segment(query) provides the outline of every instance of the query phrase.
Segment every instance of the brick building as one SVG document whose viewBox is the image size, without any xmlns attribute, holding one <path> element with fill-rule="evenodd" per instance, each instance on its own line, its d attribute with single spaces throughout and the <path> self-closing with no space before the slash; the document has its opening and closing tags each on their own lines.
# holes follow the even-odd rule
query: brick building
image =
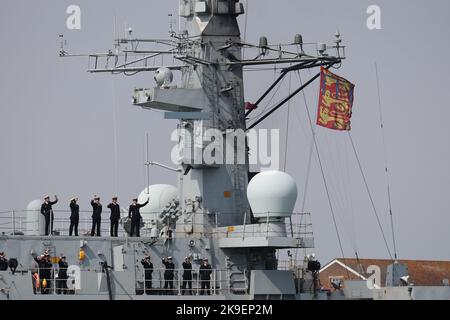
<svg viewBox="0 0 450 320">
<path fill-rule="evenodd" d="M 321 287 L 325 289 L 332 289 L 331 280 L 340 280 L 343 285 L 345 280 L 367 280 L 374 272 L 379 274 L 377 281 L 380 286 L 385 286 L 387 273 L 387 267 L 394 261 L 386 259 L 362 259 L 338 258 L 333 260 L 321 268 L 319 277 Z M 406 265 L 408 270 L 409 277 L 409 282 L 417 286 L 437 286 L 448 285 L 450 277 L 450 261 L 405 260 L 399 260 L 399 263 Z"/>
</svg>

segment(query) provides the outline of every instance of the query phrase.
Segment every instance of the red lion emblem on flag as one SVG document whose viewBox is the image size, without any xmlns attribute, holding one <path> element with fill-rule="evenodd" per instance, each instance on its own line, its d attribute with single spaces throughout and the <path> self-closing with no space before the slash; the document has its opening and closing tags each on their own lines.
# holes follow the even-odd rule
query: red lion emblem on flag
<svg viewBox="0 0 450 320">
<path fill-rule="evenodd" d="M 319 101 L 317 121 L 317 125 L 336 130 L 345 131 L 351 130 L 350 122 L 352 113 L 354 85 L 347 80 L 334 74 L 326 69 L 322 67 L 320 80 L 321 82 L 319 97 Z"/>
</svg>

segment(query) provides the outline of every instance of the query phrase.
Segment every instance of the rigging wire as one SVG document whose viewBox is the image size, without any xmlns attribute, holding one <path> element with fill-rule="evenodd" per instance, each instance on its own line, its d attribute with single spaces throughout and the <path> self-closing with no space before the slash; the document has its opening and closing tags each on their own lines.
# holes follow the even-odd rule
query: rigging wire
<svg viewBox="0 0 450 320">
<path fill-rule="evenodd" d="M 381 223 L 377 210 L 375 206 L 373 198 L 368 185 L 366 177 L 363 170 L 362 165 L 360 160 L 354 143 L 351 134 L 349 130 L 348 132 L 348 136 L 356 158 L 365 186 L 367 192 L 373 209 L 374 214 L 375 214 L 378 225 L 382 234 L 383 239 L 387 250 L 391 260 L 392 260 L 392 255 L 382 226 Z"/>
<path fill-rule="evenodd" d="M 326 170 L 328 166 L 329 175 L 335 178 L 330 180 L 330 184 L 334 189 L 336 196 L 337 194 L 336 203 L 337 206 L 339 203 L 341 217 L 344 222 L 344 227 L 353 249 L 356 255 L 357 252 L 354 235 L 354 231 L 348 223 L 350 212 L 351 192 L 348 186 L 349 174 L 346 177 L 343 162 L 341 155 L 343 148 L 341 147 L 342 137 L 340 134 L 335 134 L 331 135 L 325 134 L 324 137 L 327 144 L 328 155 L 329 163 L 325 167 Z M 325 164 L 328 163 L 324 160 Z M 331 138 L 332 142 L 329 142 Z"/>
<path fill-rule="evenodd" d="M 113 128 L 113 141 L 114 163 L 114 180 L 115 194 L 119 194 L 118 185 L 119 187 L 118 178 L 118 134 L 117 115 L 116 104 L 117 106 L 115 92 L 116 92 L 115 87 L 115 83 L 114 76 L 111 77 L 112 81 L 112 91 L 113 101 L 112 106 Z"/>
<path fill-rule="evenodd" d="M 345 193 L 346 199 L 348 195 L 350 203 L 349 203 L 351 215 L 352 228 L 352 232 L 347 231 L 348 234 L 351 242 L 352 242 L 352 246 L 357 260 L 359 261 L 357 244 L 356 235 L 356 229 L 354 215 L 354 211 L 352 199 L 351 195 L 351 191 L 349 193 Z M 348 167 L 348 159 L 347 154 L 345 151 L 344 153 L 346 156 L 345 160 L 347 171 L 347 176 L 349 183 L 349 190 L 351 190 L 350 176 L 350 171 Z M 311 69 L 308 69 L 309 75 L 312 76 Z M 316 105 L 318 105 L 318 102 L 319 98 L 317 95 L 316 101 Z M 326 141 L 329 144 L 327 137 L 325 135 Z M 344 189 L 347 190 L 347 189 L 344 184 Z M 338 155 L 340 155 L 339 151 L 339 147 L 338 150 Z M 297 51 L 299 54 L 298 48 L 297 46 Z M 300 79 L 300 72 L 298 75 Z M 342 167 L 341 165 L 341 169 L 342 171 Z M 337 144 L 337 139 L 336 142 Z M 348 144 L 343 144 L 346 145 Z"/>
<path fill-rule="evenodd" d="M 346 204 L 351 198 L 348 191 L 346 191 L 350 189 L 346 187 L 344 182 L 345 178 L 343 177 L 344 173 L 342 162 L 340 155 L 339 148 L 337 144 L 340 140 L 336 138 L 335 141 L 335 145 L 338 150 L 337 154 L 339 155 L 338 160 L 331 160 L 331 165 L 327 165 L 327 164 L 324 158 L 323 163 L 324 172 L 329 174 L 333 176 L 336 181 L 336 186 L 333 182 L 334 179 L 328 180 L 328 188 L 330 192 L 330 198 L 332 203 L 334 203 L 334 207 L 337 209 L 336 213 L 342 212 L 344 216 L 344 213 L 350 210 Z M 356 257 L 358 255 L 357 251 L 354 228 L 350 230 L 346 227 L 346 232 L 348 236 Z M 328 155 L 332 158 L 334 153 L 327 135 L 324 136 L 327 145 Z M 348 221 L 348 217 L 346 215 L 341 218 L 345 221 Z M 299 72 L 297 72 L 298 77 L 300 82 L 302 81 Z M 305 105 L 307 105 L 306 97 L 304 94 Z M 340 187 L 339 180 L 343 185 L 343 187 Z M 318 95 L 316 99 L 316 105 L 318 102 Z M 341 173 L 342 178 L 338 177 Z M 334 198 L 333 194 L 338 195 Z M 340 169 L 336 167 L 339 165 Z M 345 222 L 344 225 L 348 225 Z M 312 148 L 314 145 L 312 143 Z"/>
<path fill-rule="evenodd" d="M 245 13 L 244 32 L 244 39 L 243 37 L 244 42 L 246 42 L 247 34 L 247 26 L 249 11 L 248 12 L 249 6 L 249 0 L 246 0 L 245 3 Z M 245 47 L 243 47 L 242 54 L 242 58 L 245 59 Z"/>
<path fill-rule="evenodd" d="M 251 121 L 258 120 L 268 109 L 273 107 L 271 104 L 271 103 L 275 96 L 278 92 L 280 88 L 284 81 L 284 79 L 282 79 L 278 84 L 270 99 L 267 103 L 263 110 L 257 115 L 256 115 L 248 120 L 249 121 Z"/>
<path fill-rule="evenodd" d="M 319 166 L 324 184 L 325 189 L 330 210 L 332 217 L 333 223 L 337 238 L 341 254 L 344 261 L 345 261 L 345 256 L 339 231 L 333 205 L 331 199 L 331 197 L 329 189 L 328 184 L 325 178 L 325 174 L 317 142 L 316 137 L 316 132 L 315 132 L 310 112 L 308 107 L 306 104 L 306 109 L 311 131 Z M 300 73 L 301 72 L 297 71 L 298 77 L 299 75 L 300 84 L 303 85 Z"/>
<path fill-rule="evenodd" d="M 379 76 L 378 67 L 377 63 L 375 63 L 375 69 L 377 86 L 378 102 L 379 111 L 380 119 L 380 124 L 383 146 L 384 153 L 385 175 L 385 179 L 387 187 L 387 194 L 389 210 L 391 229 L 393 245 L 394 255 L 395 260 L 397 260 L 397 251 L 395 234 L 395 230 L 393 216 L 390 187 L 389 175 L 387 155 L 386 141 L 385 137 L 384 126 L 381 97 L 380 88 Z"/>
<path fill-rule="evenodd" d="M 289 132 L 289 126 L 290 114 L 291 100 L 288 101 L 287 110 L 286 129 L 285 145 L 284 156 L 284 160 L 283 171 L 286 171 L 287 161 L 288 150 Z M 291 89 L 292 81 L 291 83 L 292 78 L 292 74 L 290 74 L 289 77 L 289 96 L 291 93 Z"/>
<path fill-rule="evenodd" d="M 112 109 L 113 125 L 113 142 L 114 164 L 114 181 L 115 195 L 119 194 L 118 171 L 118 137 L 117 112 L 116 89 L 115 78 L 113 74 L 111 77 L 112 103 L 111 105 Z M 117 39 L 117 16 L 114 11 L 114 38 Z"/>
<path fill-rule="evenodd" d="M 312 157 L 314 150 L 314 141 L 312 137 L 311 140 L 309 151 L 308 160 L 307 164 L 306 175 L 303 192 L 301 211 L 302 214 L 305 213 L 305 208 L 309 183 L 311 168 L 312 161 Z M 299 229 L 298 231 L 300 235 L 301 233 L 301 229 L 302 227 L 301 220 L 298 227 Z M 295 252 L 295 261 L 297 260 L 298 250 L 298 248 Z M 306 249 L 305 247 L 303 253 L 304 257 L 306 256 Z M 307 228 L 306 224 L 306 220 L 305 223 L 305 233 Z"/>
<path fill-rule="evenodd" d="M 337 167 L 338 161 L 334 159 L 334 151 L 331 143 L 328 134 L 323 134 L 323 139 L 325 140 L 326 148 L 325 147 L 326 153 L 323 151 L 322 155 L 326 154 L 325 155 L 324 164 L 325 172 L 328 172 L 328 176 L 330 177 L 329 182 L 329 186 L 332 193 L 336 195 L 335 201 L 335 205 L 339 210 L 337 211 L 343 213 L 346 209 L 344 197 L 345 192 L 344 188 L 340 187 L 340 183 L 339 182 L 340 180 L 339 173 L 343 171 Z M 327 158 L 331 159 L 331 164 L 326 161 Z"/>
<path fill-rule="evenodd" d="M 306 173 L 305 183 L 304 185 L 302 203 L 301 209 L 301 213 L 305 213 L 305 209 L 308 190 L 310 176 L 312 163 L 312 158 L 314 150 L 314 138 L 312 135 L 311 139 L 308 158 Z M 302 93 L 305 106 L 309 110 L 305 91 L 302 92 Z M 298 250 L 296 250 L 295 255 L 295 260 L 297 260 Z M 299 233 L 301 233 L 301 222 L 299 225 Z M 303 252 L 304 254 L 302 255 L 306 256 L 306 247 Z M 305 233 L 307 228 L 306 221 L 305 222 Z"/>
<path fill-rule="evenodd" d="M 355 218 L 355 213 L 353 199 L 351 196 L 352 192 L 350 191 L 350 200 L 349 204 L 350 210 L 350 219 L 352 227 L 353 233 L 353 237 L 354 247 L 357 259 L 359 260 L 358 256 L 357 227 L 356 229 Z M 349 148 L 349 144 L 344 142 L 344 159 L 345 167 L 349 185 L 348 184 L 349 190 L 353 190 L 352 189 L 352 182 L 350 173 L 349 160 L 349 155 L 350 151 Z"/>
</svg>

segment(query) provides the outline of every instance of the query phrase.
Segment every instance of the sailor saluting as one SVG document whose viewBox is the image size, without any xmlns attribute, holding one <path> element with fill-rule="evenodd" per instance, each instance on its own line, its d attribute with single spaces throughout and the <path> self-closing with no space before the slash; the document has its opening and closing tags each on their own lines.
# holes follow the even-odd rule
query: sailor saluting
<svg viewBox="0 0 450 320">
<path fill-rule="evenodd" d="M 117 201 L 119 197 L 113 197 L 111 203 L 106 207 L 111 210 L 110 221 L 110 236 L 113 237 L 117 237 L 118 235 L 118 228 L 120 217 L 120 206 Z"/>
<path fill-rule="evenodd" d="M 51 230 L 51 234 L 53 234 L 53 228 L 54 216 L 52 206 L 58 202 L 58 198 L 55 194 L 55 201 L 51 202 L 50 199 L 50 195 L 49 197 L 48 195 L 44 197 L 44 202 L 41 207 L 41 214 L 44 215 L 45 219 L 45 234 L 46 236 L 50 234 L 50 230 Z"/>
<path fill-rule="evenodd" d="M 77 203 L 79 198 L 75 197 L 70 200 L 70 206 L 71 212 L 70 221 L 69 236 L 72 236 L 73 231 L 75 232 L 75 236 L 78 236 L 79 213 L 79 206 Z"/>
<path fill-rule="evenodd" d="M 130 237 L 134 237 L 133 236 L 135 233 L 138 238 L 140 235 L 140 223 L 141 221 L 140 208 L 146 206 L 149 202 L 150 198 L 148 198 L 146 202 L 144 204 L 140 204 L 138 203 L 138 199 L 133 199 L 133 201 L 129 208 L 129 214 L 128 216 L 131 220 L 131 224 Z"/>
<path fill-rule="evenodd" d="M 91 236 L 98 235 L 96 236 L 101 236 L 101 220 L 102 206 L 100 202 L 100 198 L 96 194 L 93 199 L 91 201 L 91 206 L 93 207 L 92 222 Z"/>
</svg>

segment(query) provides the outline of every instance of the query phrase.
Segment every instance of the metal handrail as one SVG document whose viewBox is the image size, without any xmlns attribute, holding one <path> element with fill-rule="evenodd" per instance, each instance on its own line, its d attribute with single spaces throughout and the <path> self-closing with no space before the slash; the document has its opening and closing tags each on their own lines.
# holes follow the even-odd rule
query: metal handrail
<svg viewBox="0 0 450 320">
<path fill-rule="evenodd" d="M 261 230 L 257 231 L 251 228 L 248 228 L 249 224 L 246 218 L 247 214 L 239 213 L 213 213 L 209 216 L 214 216 L 215 220 L 214 223 L 216 228 L 212 229 L 204 228 L 206 223 L 195 223 L 196 219 L 191 223 L 194 228 L 193 236 L 198 236 L 205 235 L 219 237 L 240 237 L 244 239 L 247 237 L 251 237 L 256 235 L 261 236 Z M 286 230 L 281 232 L 274 230 L 270 224 L 270 216 L 268 212 L 265 221 L 265 236 L 279 236 L 297 238 L 313 237 L 312 227 L 312 223 L 302 223 L 303 217 L 310 213 L 294 213 L 289 218 L 287 223 L 285 219 Z M 37 223 L 39 221 L 28 221 L 24 214 L 30 210 L 0 212 L 0 233 L 13 232 L 14 235 L 17 232 L 27 232 L 31 231 L 29 225 Z M 220 217 L 228 217 L 231 215 L 237 215 L 243 219 L 242 230 L 236 230 L 232 232 L 222 231 L 227 227 L 219 228 Z M 55 217 L 53 229 L 61 234 L 68 235 L 70 221 L 70 217 L 58 217 L 57 215 L 63 213 L 70 214 L 70 211 L 62 210 L 54 210 Z M 78 229 L 80 236 L 89 236 L 91 229 L 91 211 L 80 211 L 79 225 Z M 109 217 L 101 220 L 101 232 L 103 236 L 109 235 L 110 229 L 110 222 Z M 141 229 L 141 237 L 150 237 L 150 228 L 146 227 Z M 126 231 L 119 227 L 119 234 L 121 237 L 126 236 Z M 143 222 L 150 224 L 152 219 L 145 219 L 144 217 Z M 172 230 L 172 234 L 176 237 L 178 233 L 176 230 Z M 109 215 L 109 212 L 105 212 L 104 215 Z M 195 215 L 204 213 L 194 213 Z M 294 220 L 300 221 L 300 224 Z M 194 231 L 199 229 L 203 231 Z M 155 212 L 154 214 L 160 214 Z"/>
<path fill-rule="evenodd" d="M 200 269 L 192 269 L 192 279 L 187 281 L 191 281 L 191 290 L 188 286 L 183 290 L 183 274 L 185 270 L 181 268 L 172 269 L 158 268 L 153 268 L 152 280 L 147 280 L 145 276 L 145 269 L 142 268 L 142 281 L 137 280 L 135 287 L 136 293 L 141 292 L 141 294 L 160 295 L 174 294 L 177 295 L 200 295 L 204 294 L 219 295 L 231 294 L 231 279 L 229 276 L 229 270 L 221 269 L 211 269 L 210 280 L 200 280 Z M 49 268 L 43 268 L 36 267 L 27 269 L 30 273 L 33 284 L 33 291 L 35 295 L 46 294 L 52 295 L 59 294 L 78 294 L 80 290 L 73 290 L 66 287 L 60 289 L 57 285 L 60 280 L 58 277 L 59 268 L 55 267 Z M 40 274 L 46 270 L 50 270 L 50 279 L 45 279 L 47 284 L 44 288 L 44 278 L 39 278 L 39 287 L 36 286 L 36 280 L 32 277 L 35 273 Z M 166 270 L 174 271 L 174 278 L 171 280 L 164 280 L 164 274 Z M 165 288 L 165 281 L 173 283 L 173 289 L 169 288 Z M 146 288 L 146 281 L 151 281 L 152 285 L 151 288 Z M 202 289 L 202 283 L 209 283 L 209 288 Z M 100 292 L 83 292 L 83 294 L 97 294 Z M 67 281 L 73 279 L 69 274 L 68 278 L 63 280 Z M 245 283 L 247 284 L 247 280 L 244 274 Z"/>
<path fill-rule="evenodd" d="M 216 269 L 211 269 L 210 280 L 200 280 L 200 269 L 191 269 L 191 279 L 183 280 L 184 269 L 153 269 L 153 273 L 158 275 L 156 279 L 152 274 L 152 280 L 147 280 L 145 276 L 145 270 L 142 271 L 143 284 L 142 288 L 135 288 L 140 289 L 149 294 L 168 293 L 174 293 L 178 295 L 202 295 L 201 283 L 209 283 L 210 289 L 204 289 L 203 293 L 214 295 L 224 294 L 227 290 L 228 286 L 226 284 L 231 280 L 226 278 L 222 278 L 222 273 L 226 273 L 228 270 Z M 174 278 L 171 280 L 164 280 L 164 273 L 168 270 L 174 272 Z M 145 284 L 146 281 L 152 281 L 152 289 L 146 289 Z M 169 288 L 165 288 L 166 281 L 173 284 L 173 289 Z M 185 283 L 191 282 L 191 289 L 187 286 L 183 288 L 184 281 Z M 160 285 L 155 287 L 155 283 Z"/>
</svg>

